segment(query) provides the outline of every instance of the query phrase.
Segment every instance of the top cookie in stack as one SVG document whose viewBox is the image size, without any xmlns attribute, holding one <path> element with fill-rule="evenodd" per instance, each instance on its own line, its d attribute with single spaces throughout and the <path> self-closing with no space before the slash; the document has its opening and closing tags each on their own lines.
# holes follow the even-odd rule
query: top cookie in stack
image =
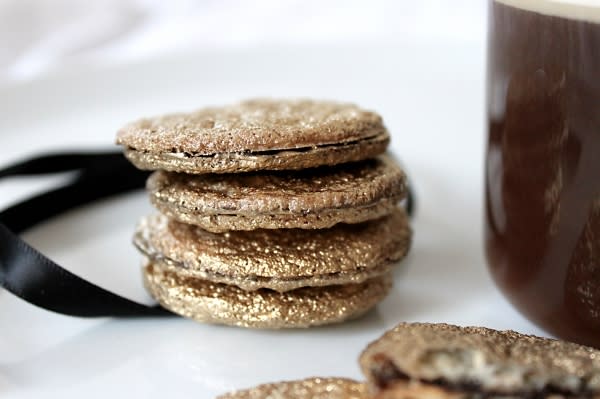
<svg viewBox="0 0 600 399">
<path fill-rule="evenodd" d="M 405 176 L 398 166 L 384 154 L 389 142 L 389 135 L 379 115 L 350 104 L 304 100 L 252 100 L 233 105 L 141 120 L 127 125 L 118 132 L 117 142 L 125 147 L 125 155 L 140 169 L 155 170 L 147 184 L 151 201 L 161 213 L 141 220 L 133 241 L 146 259 L 144 274 L 146 285 L 153 296 L 165 307 L 179 314 L 202 321 L 262 328 L 303 327 L 341 321 L 361 315 L 386 296 L 391 286 L 390 268 L 408 252 L 411 234 L 406 215 L 397 204 L 406 194 Z"/>
<path fill-rule="evenodd" d="M 118 132 L 117 143 L 125 146 L 125 154 L 132 163 L 143 170 L 162 170 L 192 174 L 249 172 L 263 170 L 296 170 L 368 159 L 384 152 L 389 142 L 389 136 L 380 116 L 372 112 L 363 110 L 353 105 L 319 101 L 307 101 L 250 100 L 231 106 L 206 108 L 190 113 L 178 113 L 150 119 L 143 119 L 125 126 Z"/>
</svg>

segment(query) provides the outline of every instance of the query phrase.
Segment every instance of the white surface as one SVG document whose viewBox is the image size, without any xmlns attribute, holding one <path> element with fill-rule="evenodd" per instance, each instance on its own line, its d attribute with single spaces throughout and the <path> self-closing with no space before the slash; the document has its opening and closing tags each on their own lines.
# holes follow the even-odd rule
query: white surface
<svg viewBox="0 0 600 399">
<path fill-rule="evenodd" d="M 242 51 L 204 52 L 191 57 L 180 54 L 130 66 L 107 70 L 90 68 L 65 70 L 50 77 L 0 89 L 0 160 L 2 164 L 41 150 L 111 146 L 115 130 L 123 123 L 140 116 L 217 104 L 257 95 L 322 97 L 352 101 L 381 112 L 393 135 L 392 149 L 404 162 L 416 189 L 418 203 L 412 252 L 396 273 L 395 290 L 376 310 L 363 319 L 340 325 L 297 331 L 260 331 L 201 324 L 182 319 L 140 320 L 83 320 L 52 314 L 33 307 L 4 292 L 0 292 L 0 397 L 5 398 L 78 398 L 135 397 L 162 398 L 167 396 L 209 398 L 225 391 L 271 381 L 316 375 L 360 377 L 356 358 L 367 343 L 401 320 L 475 324 L 541 334 L 509 306 L 490 282 L 482 253 L 482 214 L 484 129 L 483 45 L 451 41 L 437 42 L 427 40 L 384 47 L 324 48 L 306 47 L 273 47 Z M 136 300 L 149 301 L 140 284 L 139 258 L 129 242 L 137 218 L 151 210 L 142 192 L 104 202 L 72 212 L 26 234 L 27 240 L 69 269 L 101 285 Z M 43 181 L 0 182 L 0 205 L 4 205 Z"/>
</svg>

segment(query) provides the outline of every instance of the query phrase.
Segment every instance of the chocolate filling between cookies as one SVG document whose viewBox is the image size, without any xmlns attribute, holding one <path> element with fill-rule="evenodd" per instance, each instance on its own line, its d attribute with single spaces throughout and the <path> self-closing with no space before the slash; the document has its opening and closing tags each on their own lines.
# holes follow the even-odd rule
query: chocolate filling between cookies
<svg viewBox="0 0 600 399">
<path fill-rule="evenodd" d="M 271 290 L 269 291 L 283 292 L 292 291 L 299 288 L 311 287 L 308 284 L 291 289 L 281 290 L 265 287 L 249 288 L 261 284 L 266 284 L 274 280 L 274 278 L 254 275 L 245 276 L 243 281 L 232 282 L 230 281 L 234 276 L 212 271 L 198 271 L 201 276 L 190 274 L 185 277 L 217 282 L 217 283 L 234 285 L 246 291 Z M 369 268 L 363 267 L 350 271 L 346 271 L 327 273 L 316 275 L 312 275 L 290 276 L 277 279 L 281 282 L 292 283 L 309 279 L 330 280 L 339 279 L 345 276 L 352 276 L 365 274 L 365 276 L 354 283 L 360 283 L 373 278 L 389 273 L 393 264 L 398 261 L 387 259 L 386 262 L 375 268 Z M 146 252 L 144 248 L 136 244 L 136 247 L 143 252 L 149 261 L 154 262 L 162 263 L 168 267 L 171 267 L 185 273 L 189 269 L 184 262 L 177 261 L 159 254 Z M 339 285 L 339 283 L 335 283 L 332 285 Z M 366 275 L 369 271 L 372 274 Z"/>
<path fill-rule="evenodd" d="M 557 396 L 559 398 L 580 399 L 595 398 L 594 393 L 584 388 L 576 391 L 568 390 L 549 384 L 544 385 L 541 389 L 530 391 L 511 391 L 485 390 L 480 382 L 473 380 L 451 381 L 445 378 L 437 378 L 432 380 L 412 377 L 397 367 L 392 360 L 382 353 L 379 353 L 373 356 L 373 364 L 371 367 L 370 372 L 374 379 L 374 383 L 379 390 L 392 389 L 395 384 L 410 382 L 417 382 L 427 386 L 432 386 L 458 394 L 464 394 L 471 398 L 501 398 L 546 399 L 553 396 Z"/>
<path fill-rule="evenodd" d="M 383 131 L 378 134 L 372 136 L 350 141 L 343 142 L 329 143 L 303 147 L 289 148 L 253 151 L 242 151 L 227 153 L 229 156 L 234 154 L 241 155 L 266 156 L 270 156 L 282 153 L 289 153 L 293 152 L 298 153 L 305 153 L 317 149 L 351 146 L 370 141 L 376 141 L 380 139 L 387 139 L 387 131 Z M 223 154 L 221 153 L 217 153 L 205 154 L 186 151 L 181 151 L 176 148 L 172 148 L 170 152 L 161 153 L 164 155 L 168 155 L 189 158 L 213 158 Z M 143 153 L 151 153 L 151 151 L 143 150 L 128 146 L 127 150 L 135 151 Z"/>
</svg>

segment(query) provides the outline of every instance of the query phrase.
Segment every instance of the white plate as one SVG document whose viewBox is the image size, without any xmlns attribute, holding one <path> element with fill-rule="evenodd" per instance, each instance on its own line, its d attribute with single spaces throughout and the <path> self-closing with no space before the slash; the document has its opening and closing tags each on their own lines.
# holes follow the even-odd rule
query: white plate
<svg viewBox="0 0 600 399">
<path fill-rule="evenodd" d="M 541 334 L 536 328 L 517 314 L 499 294 L 488 276 L 482 251 L 483 156 L 485 144 L 484 103 L 484 45 L 469 45 L 444 41 L 400 44 L 396 47 L 324 48 L 272 48 L 232 52 L 177 55 L 133 65 L 104 69 L 77 68 L 36 81 L 0 89 L 0 160 L 2 164 L 41 150 L 108 147 L 113 143 L 115 130 L 126 121 L 142 116 L 228 102 L 251 96 L 313 96 L 353 101 L 381 112 L 393 135 L 392 149 L 404 162 L 418 194 L 418 211 L 414 221 L 414 243 L 410 257 L 399 266 L 394 291 L 376 310 L 360 320 L 334 326 L 294 331 L 261 331 L 200 324 L 183 319 L 99 320 L 77 319 L 49 313 L 22 302 L 6 292 L 0 292 L 0 396 L 14 398 L 97 398 L 136 396 L 162 398 L 171 394 L 208 399 L 219 393 L 265 382 L 318 375 L 360 377 L 356 358 L 366 344 L 400 321 L 428 321 L 483 325 Z M 25 234 L 27 240 L 73 272 L 132 299 L 151 303 L 140 283 L 139 257 L 129 242 L 136 219 L 152 210 L 142 192 L 105 201 L 71 212 Z M 45 179 L 24 179 L 0 183 L 1 206 L 51 183 Z"/>
</svg>

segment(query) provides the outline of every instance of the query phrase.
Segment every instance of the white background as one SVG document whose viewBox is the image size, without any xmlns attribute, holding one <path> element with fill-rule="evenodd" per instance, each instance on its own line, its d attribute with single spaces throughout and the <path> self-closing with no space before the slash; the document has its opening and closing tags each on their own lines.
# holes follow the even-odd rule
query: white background
<svg viewBox="0 0 600 399">
<path fill-rule="evenodd" d="M 485 35 L 485 0 L 330 0 L 259 0 L 255 1 L 235 0 L 94 0 L 0 0 L 0 79 L 23 79 L 66 64 L 102 64 L 128 61 L 149 56 L 175 52 L 195 52 L 207 49 L 227 49 L 252 48 L 273 45 L 330 45 L 391 44 L 409 40 L 450 38 L 465 42 L 483 42 Z"/>
</svg>

